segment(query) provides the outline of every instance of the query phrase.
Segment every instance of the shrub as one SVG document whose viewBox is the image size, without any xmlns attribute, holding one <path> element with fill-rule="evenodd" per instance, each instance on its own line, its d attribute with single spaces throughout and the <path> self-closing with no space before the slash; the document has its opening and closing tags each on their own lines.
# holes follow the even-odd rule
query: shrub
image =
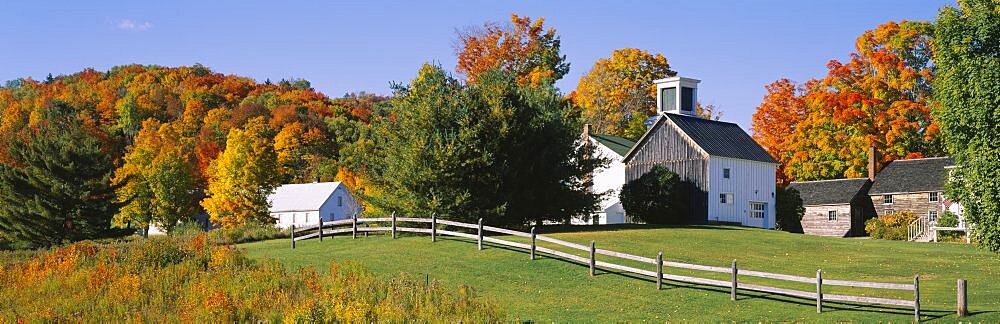
<svg viewBox="0 0 1000 324">
<path fill-rule="evenodd" d="M 801 223 L 805 210 L 799 191 L 793 188 L 786 188 L 778 187 L 776 190 L 776 221 L 777 229 L 795 233 L 802 233 L 803 231 Z"/>
<path fill-rule="evenodd" d="M 658 165 L 639 178 L 624 184 L 619 197 L 623 207 L 628 215 L 633 218 L 649 224 L 676 224 L 683 223 L 685 214 L 683 208 L 683 204 L 679 203 L 681 182 L 677 174 L 662 166 Z"/>
<path fill-rule="evenodd" d="M 918 218 L 910 211 L 900 211 L 900 212 L 873 218 L 865 222 L 865 231 L 873 238 L 887 240 L 908 240 L 908 225 Z"/>
<path fill-rule="evenodd" d="M 323 274 L 311 268 L 291 271 L 282 264 L 272 260 L 255 261 L 245 257 L 239 249 L 228 245 L 214 245 L 207 234 L 186 237 L 166 236 L 101 243 L 84 241 L 32 255 L 7 256 L 16 252 L 0 252 L 0 314 L 1 322 L 241 322 L 495 322 L 502 319 L 494 304 L 477 298 L 467 286 L 452 291 L 433 281 L 428 283 L 403 276 L 388 278 L 376 277 L 356 263 L 331 263 L 329 271 Z"/>
<path fill-rule="evenodd" d="M 290 236 L 290 229 L 281 229 L 269 224 L 262 224 L 252 223 L 225 229 L 217 229 L 209 232 L 214 242 L 222 244 L 235 244 L 280 238 L 286 238 Z"/>
</svg>

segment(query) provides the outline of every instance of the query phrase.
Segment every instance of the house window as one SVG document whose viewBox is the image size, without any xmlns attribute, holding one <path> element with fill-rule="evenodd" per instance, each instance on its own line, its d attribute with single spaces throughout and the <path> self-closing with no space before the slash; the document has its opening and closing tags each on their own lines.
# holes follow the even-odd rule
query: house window
<svg viewBox="0 0 1000 324">
<path fill-rule="evenodd" d="M 828 212 L 828 221 L 837 221 L 837 212 L 836 210 L 832 210 Z"/>
<path fill-rule="evenodd" d="M 939 200 L 939 193 L 937 192 L 930 192 L 929 195 L 929 202 L 938 202 Z"/>
<path fill-rule="evenodd" d="M 343 201 L 342 196 L 338 196 L 337 199 L 337 203 L 338 207 L 343 206 Z"/>
<path fill-rule="evenodd" d="M 723 204 L 731 204 L 734 202 L 733 195 L 732 193 L 720 193 L 720 203 Z"/>
<path fill-rule="evenodd" d="M 892 209 L 887 209 L 884 211 L 884 215 L 890 215 L 895 214 L 895 211 Z"/>
<path fill-rule="evenodd" d="M 750 218 L 762 219 L 766 216 L 766 203 L 760 202 L 750 202 Z"/>
<path fill-rule="evenodd" d="M 893 202 L 892 195 L 883 195 L 883 204 L 892 204 Z"/>
<path fill-rule="evenodd" d="M 728 168 L 724 168 L 723 171 L 723 178 L 729 179 L 730 177 L 730 169 Z"/>
<path fill-rule="evenodd" d="M 936 222 L 938 214 L 938 212 L 933 210 L 932 211 L 928 211 L 928 221 L 931 222 Z"/>
</svg>

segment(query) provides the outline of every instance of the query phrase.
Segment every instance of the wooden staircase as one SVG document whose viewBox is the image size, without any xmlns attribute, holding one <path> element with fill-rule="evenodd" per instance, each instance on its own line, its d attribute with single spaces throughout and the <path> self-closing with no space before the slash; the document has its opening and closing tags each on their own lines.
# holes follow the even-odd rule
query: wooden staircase
<svg viewBox="0 0 1000 324">
<path fill-rule="evenodd" d="M 930 225 L 926 217 L 919 217 L 909 224 L 907 230 L 908 235 L 907 238 L 908 241 L 923 242 L 928 242 L 933 239 L 933 235 L 930 229 Z"/>
</svg>

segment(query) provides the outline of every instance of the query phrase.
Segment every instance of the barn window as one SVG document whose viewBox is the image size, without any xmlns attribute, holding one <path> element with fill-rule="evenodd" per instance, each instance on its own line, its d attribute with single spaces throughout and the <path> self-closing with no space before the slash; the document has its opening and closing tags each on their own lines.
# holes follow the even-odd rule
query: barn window
<svg viewBox="0 0 1000 324">
<path fill-rule="evenodd" d="M 884 211 L 884 215 L 890 215 L 895 214 L 895 211 L 892 209 L 887 209 Z"/>
<path fill-rule="evenodd" d="M 931 222 L 936 222 L 938 214 L 938 212 L 933 210 L 932 211 L 928 211 L 928 221 Z"/>
<path fill-rule="evenodd" d="M 730 169 L 728 168 L 724 168 L 723 171 L 723 178 L 729 179 L 730 177 Z"/>
<path fill-rule="evenodd" d="M 883 204 L 892 204 L 893 202 L 892 195 L 883 195 Z"/>
<path fill-rule="evenodd" d="M 837 221 L 837 212 L 836 210 L 832 210 L 828 212 L 828 221 Z"/>
<path fill-rule="evenodd" d="M 929 202 L 938 202 L 939 200 L 939 193 L 937 192 L 930 192 L 929 195 Z"/>
<path fill-rule="evenodd" d="M 756 218 L 761 219 L 765 217 L 766 213 L 766 203 L 760 202 L 750 202 L 750 218 Z"/>
<path fill-rule="evenodd" d="M 720 203 L 723 204 L 731 204 L 734 202 L 733 195 L 732 193 L 720 193 Z"/>
<path fill-rule="evenodd" d="M 343 201 L 342 196 L 338 196 L 337 199 L 337 203 L 338 207 L 343 206 Z"/>
</svg>

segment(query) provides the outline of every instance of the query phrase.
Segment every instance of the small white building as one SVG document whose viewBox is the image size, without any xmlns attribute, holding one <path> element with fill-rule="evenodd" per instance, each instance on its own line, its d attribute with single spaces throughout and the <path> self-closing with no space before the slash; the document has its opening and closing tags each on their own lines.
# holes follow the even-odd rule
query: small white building
<svg viewBox="0 0 1000 324">
<path fill-rule="evenodd" d="M 595 193 L 606 193 L 601 199 L 599 204 L 600 210 L 596 213 L 592 214 L 589 219 L 575 218 L 570 222 L 575 225 L 598 224 L 615 224 L 628 223 L 625 212 L 619 200 L 619 194 L 625 182 L 625 164 L 622 162 L 625 154 L 635 145 L 634 141 L 625 138 L 609 135 L 590 133 L 589 125 L 585 125 L 582 139 L 587 141 L 595 147 L 594 155 L 611 161 L 607 167 L 596 170 L 592 175 L 593 184 L 591 191 Z"/>
<path fill-rule="evenodd" d="M 275 218 L 277 227 L 286 228 L 292 225 L 301 226 L 318 224 L 320 216 L 325 221 L 349 219 L 360 210 L 359 205 L 353 197 L 347 187 L 340 182 L 322 182 L 320 183 L 290 184 L 283 185 L 275 189 L 273 193 L 268 197 L 270 216 Z"/>
</svg>

